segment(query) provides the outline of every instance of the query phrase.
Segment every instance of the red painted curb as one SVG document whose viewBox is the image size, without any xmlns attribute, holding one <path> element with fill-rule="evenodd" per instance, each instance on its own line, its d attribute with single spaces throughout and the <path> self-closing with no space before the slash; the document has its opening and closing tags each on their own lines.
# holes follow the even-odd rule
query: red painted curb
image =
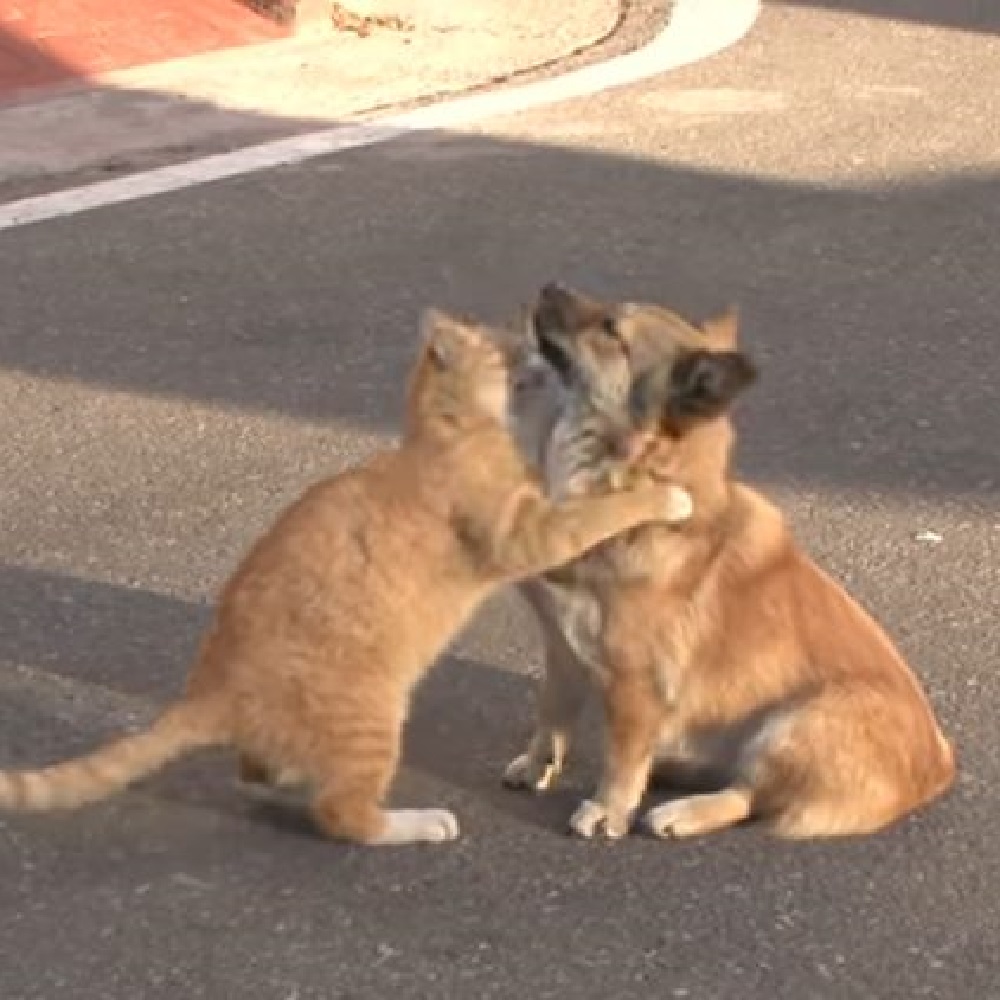
<svg viewBox="0 0 1000 1000">
<path fill-rule="evenodd" d="M 0 98 L 31 87 L 89 77 L 104 72 L 289 37 L 292 27 L 278 25 L 253 12 L 235 0 L 14 0 L 0 4 Z"/>
</svg>

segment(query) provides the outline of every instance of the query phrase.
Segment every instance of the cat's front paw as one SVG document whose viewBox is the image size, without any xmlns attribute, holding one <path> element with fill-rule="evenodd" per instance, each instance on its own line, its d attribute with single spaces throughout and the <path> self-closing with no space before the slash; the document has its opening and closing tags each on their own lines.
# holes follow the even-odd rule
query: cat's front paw
<svg viewBox="0 0 1000 1000">
<path fill-rule="evenodd" d="M 629 822 L 627 817 L 612 816 L 603 804 L 594 800 L 583 800 L 571 817 L 569 826 L 572 832 L 579 836 L 589 839 L 600 837 L 611 839 L 618 839 L 628 834 Z"/>
<path fill-rule="evenodd" d="M 558 780 L 561 770 L 557 762 L 541 760 L 529 752 L 516 757 L 505 769 L 503 780 L 504 785 L 513 789 L 531 790 L 538 793 L 550 790 Z"/>
<path fill-rule="evenodd" d="M 665 498 L 664 496 L 663 519 L 669 523 L 675 524 L 682 523 L 690 519 L 693 513 L 693 501 L 690 493 L 682 487 L 673 484 L 669 484 L 664 487 Z"/>
</svg>

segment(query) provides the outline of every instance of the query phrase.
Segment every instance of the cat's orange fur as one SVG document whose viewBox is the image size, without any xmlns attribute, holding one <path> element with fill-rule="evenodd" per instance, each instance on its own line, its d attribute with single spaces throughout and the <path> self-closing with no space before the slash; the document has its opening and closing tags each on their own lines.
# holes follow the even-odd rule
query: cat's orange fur
<svg viewBox="0 0 1000 1000">
<path fill-rule="evenodd" d="M 381 806 L 395 772 L 411 689 L 481 602 L 498 586 L 561 564 L 620 531 L 647 521 L 687 516 L 690 498 L 674 487 L 650 486 L 631 492 L 551 504 L 508 433 L 508 393 L 520 350 L 517 338 L 431 312 L 425 317 L 424 345 L 410 381 L 402 445 L 310 488 L 253 547 L 225 587 L 183 695 L 148 731 L 129 736 L 83 758 L 37 770 L 0 772 L 0 806 L 17 810 L 68 808 L 104 798 L 184 753 L 212 746 L 233 746 L 241 752 L 244 777 L 282 775 L 303 780 L 314 788 L 313 811 L 319 827 L 329 835 L 369 844 L 449 840 L 459 833 L 454 815 L 442 809 L 386 810 Z"/>
</svg>

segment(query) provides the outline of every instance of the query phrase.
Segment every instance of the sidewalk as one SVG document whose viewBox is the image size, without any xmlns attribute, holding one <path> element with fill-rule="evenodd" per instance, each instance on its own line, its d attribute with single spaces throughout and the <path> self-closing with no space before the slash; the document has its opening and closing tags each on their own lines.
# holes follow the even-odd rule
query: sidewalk
<svg viewBox="0 0 1000 1000">
<path fill-rule="evenodd" d="M 4 6 L 0 30 L 0 184 L 31 190 L 35 180 L 83 171 L 118 173 L 276 136 L 323 128 L 417 101 L 440 98 L 561 60 L 608 38 L 619 24 L 619 0 L 577 0 L 572 6 L 525 0 L 358 0 L 340 6 L 363 15 L 386 15 L 387 24 L 364 36 L 334 27 L 333 18 L 296 37 L 232 0 L 41 0 Z M 11 100 L 11 80 L 32 81 L 35 89 L 23 89 Z M 60 24 L 76 24 L 78 34 L 54 34 Z"/>
</svg>

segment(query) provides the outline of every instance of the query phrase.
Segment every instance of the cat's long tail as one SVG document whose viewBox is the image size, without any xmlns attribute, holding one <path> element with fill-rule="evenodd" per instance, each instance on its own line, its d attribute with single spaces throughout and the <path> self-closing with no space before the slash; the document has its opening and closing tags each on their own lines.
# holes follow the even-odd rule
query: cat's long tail
<svg viewBox="0 0 1000 1000">
<path fill-rule="evenodd" d="M 124 737 L 83 757 L 35 770 L 0 771 L 0 809 L 30 812 L 75 808 L 109 797 L 182 755 L 198 749 L 228 744 L 229 736 L 225 716 L 210 700 L 183 700 L 168 709 L 145 731 Z"/>
</svg>

